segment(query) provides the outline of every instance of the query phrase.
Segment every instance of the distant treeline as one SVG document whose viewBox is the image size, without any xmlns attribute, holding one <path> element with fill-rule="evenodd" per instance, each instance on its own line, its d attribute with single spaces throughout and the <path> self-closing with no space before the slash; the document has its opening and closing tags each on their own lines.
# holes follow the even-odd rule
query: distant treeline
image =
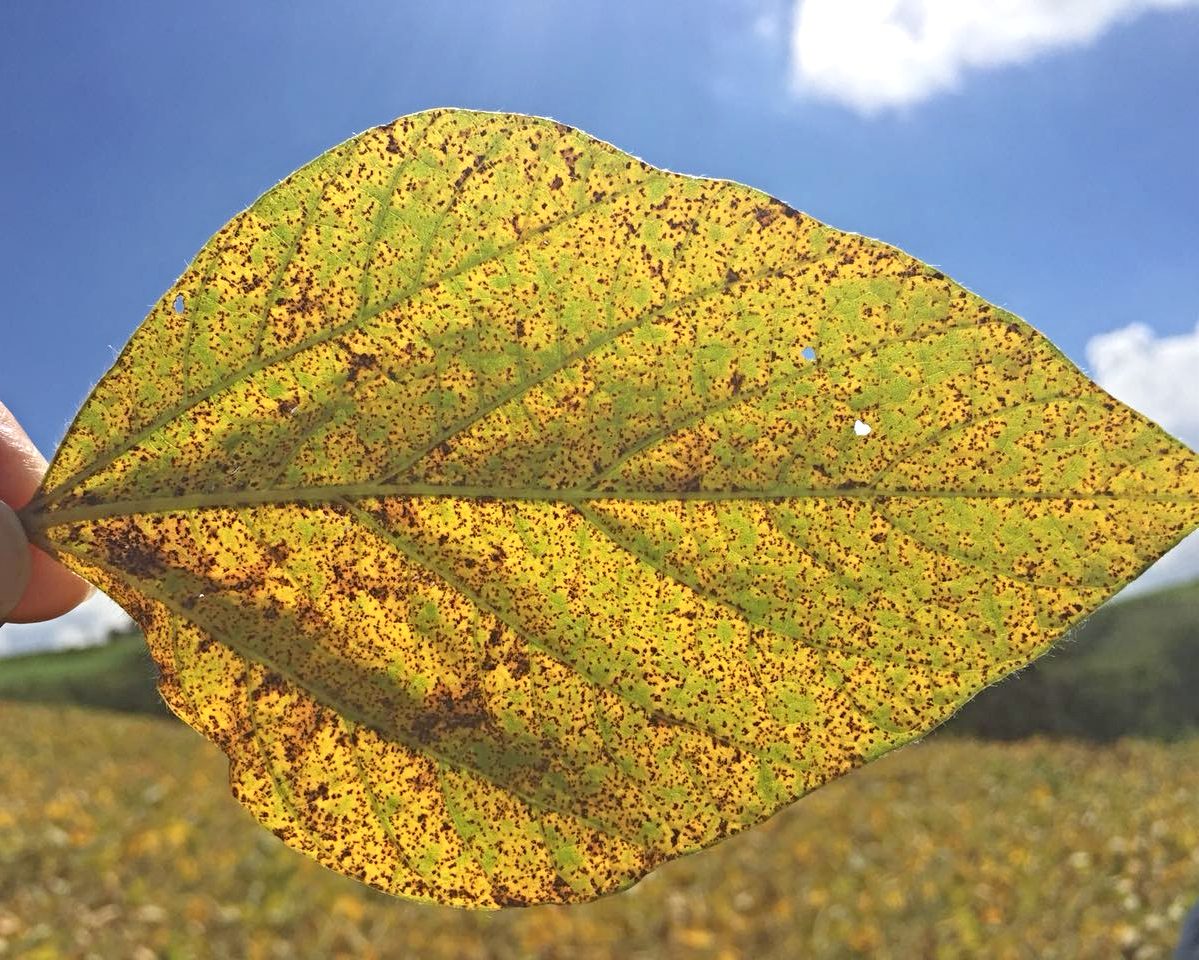
<svg viewBox="0 0 1199 960">
<path fill-rule="evenodd" d="M 1038 735 L 1105 741 L 1125 736 L 1169 740 L 1199 733 L 1199 587 L 1199 583 L 1155 592 L 1104 607 L 1038 662 L 983 692 L 942 728 L 947 733 L 1005 740 Z M 29 655 L 0 660 L 0 699 L 70 703 L 116 710 L 170 715 L 155 690 L 156 671 L 139 633 L 114 634 L 105 645 L 79 650 Z"/>
</svg>

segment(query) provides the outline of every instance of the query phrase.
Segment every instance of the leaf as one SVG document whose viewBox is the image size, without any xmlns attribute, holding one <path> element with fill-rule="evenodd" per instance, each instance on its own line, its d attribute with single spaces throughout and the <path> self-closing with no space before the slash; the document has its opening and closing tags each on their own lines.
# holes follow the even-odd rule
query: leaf
<svg viewBox="0 0 1199 960">
<path fill-rule="evenodd" d="M 664 860 L 706 846 L 759 821 L 813 788 L 929 730 L 986 685 L 1028 662 L 1199 523 L 1199 463 L 1192 452 L 1098 389 L 1031 327 L 890 246 L 830 228 L 747 186 L 665 173 L 566 126 L 535 118 L 443 109 L 364 132 L 299 170 L 220 230 L 167 292 L 84 405 L 23 521 L 39 543 L 114 596 L 144 627 L 170 708 L 228 753 L 235 796 L 291 846 L 394 895 L 475 906 L 585 900 L 627 885 Z"/>
</svg>

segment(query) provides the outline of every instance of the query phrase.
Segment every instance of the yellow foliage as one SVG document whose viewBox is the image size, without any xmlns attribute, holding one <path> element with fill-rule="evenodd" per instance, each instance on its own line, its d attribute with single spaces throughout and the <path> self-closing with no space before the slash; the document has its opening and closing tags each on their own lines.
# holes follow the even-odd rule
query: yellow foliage
<svg viewBox="0 0 1199 960">
<path fill-rule="evenodd" d="M 1045 742 L 999 745 L 940 738 L 896 752 L 704 854 L 668 864 L 630 890 L 591 904 L 483 914 L 396 901 L 296 856 L 227 800 L 221 753 L 187 730 L 160 720 L 0 703 L 0 929 L 0 956 L 174 956 L 197 960 L 251 957 L 326 960 L 332 956 L 461 960 L 602 960 L 606 958 L 712 955 L 783 960 L 849 957 L 856 929 L 878 931 L 872 960 L 908 960 L 915 957 L 1109 960 L 1133 943 L 1143 957 L 1168 957 L 1199 878 L 1194 797 L 1199 793 L 1199 741 L 1168 745 L 1131 742 L 1102 747 Z M 56 845 L 43 827 L 43 800 L 69 790 L 83 799 L 98 828 L 83 846 Z M 203 870 L 182 872 L 169 844 L 140 850 L 130 840 L 136 835 L 167 835 L 185 823 Z M 1053 807 L 1030 806 L 1025 799 L 1041 788 L 1056 793 Z M 680 943 L 702 933 L 710 944 L 706 953 Z M 1028 861 L 1015 867 L 1010 851 L 1026 851 Z"/>
</svg>

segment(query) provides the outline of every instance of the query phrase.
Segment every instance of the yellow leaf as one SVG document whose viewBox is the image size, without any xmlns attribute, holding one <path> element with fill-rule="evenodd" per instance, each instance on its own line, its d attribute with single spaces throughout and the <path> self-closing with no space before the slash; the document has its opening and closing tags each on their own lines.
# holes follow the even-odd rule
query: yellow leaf
<svg viewBox="0 0 1199 960">
<path fill-rule="evenodd" d="M 816 786 L 929 730 L 986 685 L 1027 662 L 1199 523 L 1199 464 L 1193 453 L 1098 389 L 1034 329 L 890 246 L 829 228 L 750 187 L 662 172 L 566 126 L 535 118 L 442 109 L 366 131 L 299 170 L 219 231 L 157 305 L 85 404 L 23 520 L 35 541 L 117 598 L 145 629 L 171 709 L 226 750 L 236 797 L 291 846 L 394 895 L 475 906 L 585 900 L 629 884 L 657 864 L 755 824 Z"/>
</svg>

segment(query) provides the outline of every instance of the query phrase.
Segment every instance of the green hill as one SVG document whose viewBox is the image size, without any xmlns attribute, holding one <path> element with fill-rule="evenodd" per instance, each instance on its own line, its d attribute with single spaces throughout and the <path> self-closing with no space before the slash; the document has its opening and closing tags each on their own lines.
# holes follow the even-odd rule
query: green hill
<svg viewBox="0 0 1199 960">
<path fill-rule="evenodd" d="M 1003 740 L 1042 735 L 1104 741 L 1126 736 L 1173 740 L 1199 731 L 1199 600 L 1199 581 L 1105 606 L 1040 661 L 982 693 L 943 728 L 947 732 Z M 87 649 L 20 656 L 0 661 L 0 699 L 78 704 L 131 712 L 167 713 L 154 688 L 155 668 L 138 633 L 115 634 L 107 644 Z"/>
<path fill-rule="evenodd" d="M 1176 740 L 1199 730 L 1199 581 L 1142 595 L 1103 607 L 1039 661 L 976 696 L 947 726 L 947 730 L 992 739 L 1018 739 L 1036 734 L 1104 741 L 1126 736 Z"/>
<path fill-rule="evenodd" d="M 170 714 L 156 691 L 156 670 L 139 631 L 134 630 L 126 633 L 113 633 L 105 644 L 85 648 L 23 655 L 0 659 L 0 700 L 72 704 L 129 712 Z"/>
</svg>

